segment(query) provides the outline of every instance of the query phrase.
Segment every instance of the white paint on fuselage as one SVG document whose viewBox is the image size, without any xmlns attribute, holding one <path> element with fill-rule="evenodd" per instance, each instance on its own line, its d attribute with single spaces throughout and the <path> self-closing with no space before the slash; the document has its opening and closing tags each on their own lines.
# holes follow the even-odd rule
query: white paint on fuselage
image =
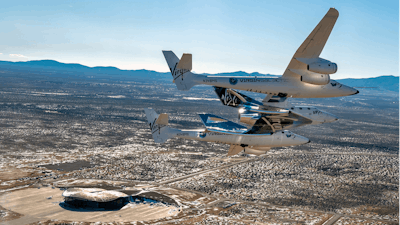
<svg viewBox="0 0 400 225">
<path fill-rule="evenodd" d="M 328 123 L 338 120 L 338 119 L 339 118 L 334 115 L 318 109 L 318 108 L 311 106 L 294 106 L 290 108 L 291 111 L 301 115 L 312 120 L 312 123 L 310 124 L 317 124 Z"/>
<path fill-rule="evenodd" d="M 275 133 L 263 134 L 244 134 L 238 133 L 238 134 L 214 132 L 208 132 L 205 130 L 175 130 L 174 136 L 179 138 L 210 142 L 228 144 L 238 145 L 255 146 L 272 147 L 291 146 L 300 145 L 309 142 L 309 139 L 293 133 L 290 131 L 280 131 Z"/>
<path fill-rule="evenodd" d="M 267 77 L 243 77 L 237 76 L 233 77 L 221 76 L 209 76 L 193 74 L 194 82 L 198 84 L 202 84 L 221 87 L 243 90 L 253 92 L 275 95 L 282 93 L 287 94 L 287 97 L 300 98 L 324 98 L 346 96 L 358 93 L 356 89 L 341 84 L 332 80 L 326 85 L 316 85 L 303 82 L 299 80 L 279 77 L 275 78 Z"/>
</svg>

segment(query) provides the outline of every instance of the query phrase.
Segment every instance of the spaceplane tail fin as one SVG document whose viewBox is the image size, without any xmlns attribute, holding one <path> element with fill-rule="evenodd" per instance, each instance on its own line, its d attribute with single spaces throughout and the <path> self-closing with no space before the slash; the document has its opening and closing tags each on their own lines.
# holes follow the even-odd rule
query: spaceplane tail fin
<svg viewBox="0 0 400 225">
<path fill-rule="evenodd" d="M 153 110 L 155 109 L 147 108 L 146 107 L 145 111 L 149 126 L 150 126 L 151 132 L 155 143 L 163 143 L 167 141 L 169 139 L 175 137 L 174 133 L 172 128 L 168 127 L 168 114 L 163 113 L 159 115 Z"/>
<path fill-rule="evenodd" d="M 194 80 L 194 78 L 195 74 L 191 73 L 192 67 L 192 54 L 190 54 L 184 53 L 180 59 L 176 56 L 174 52 L 170 51 L 163 51 L 163 53 L 169 67 L 171 73 L 173 77 L 173 81 L 176 85 L 179 91 L 180 90 L 188 90 L 196 84 Z"/>
</svg>

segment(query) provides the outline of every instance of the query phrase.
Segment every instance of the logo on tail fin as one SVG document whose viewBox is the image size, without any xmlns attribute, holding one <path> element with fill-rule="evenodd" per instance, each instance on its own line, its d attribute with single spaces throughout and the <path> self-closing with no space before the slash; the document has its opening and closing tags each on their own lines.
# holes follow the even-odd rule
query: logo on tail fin
<svg viewBox="0 0 400 225">
<path fill-rule="evenodd" d="M 173 77 L 173 79 L 174 81 L 180 77 L 182 78 L 183 81 L 183 74 L 188 73 L 186 72 L 190 72 L 190 70 L 186 69 L 177 69 L 177 67 L 176 69 L 177 63 L 172 71 L 171 69 L 171 73 Z"/>
<path fill-rule="evenodd" d="M 154 121 L 149 123 L 149 124 L 152 134 L 156 133 L 158 130 L 158 134 L 162 133 L 161 132 L 161 128 L 165 127 L 167 125 L 157 124 L 156 122 L 158 118 L 155 118 Z"/>
</svg>

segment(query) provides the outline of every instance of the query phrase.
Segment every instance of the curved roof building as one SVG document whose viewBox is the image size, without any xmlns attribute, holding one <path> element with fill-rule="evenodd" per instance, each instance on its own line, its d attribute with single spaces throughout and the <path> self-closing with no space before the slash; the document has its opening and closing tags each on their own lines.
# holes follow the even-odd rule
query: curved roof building
<svg viewBox="0 0 400 225">
<path fill-rule="evenodd" d="M 70 188 L 63 192 L 62 197 L 63 195 L 65 203 L 71 206 L 78 208 L 95 208 L 113 210 L 121 208 L 130 202 L 130 196 L 118 191 L 101 189 L 99 188 Z"/>
</svg>

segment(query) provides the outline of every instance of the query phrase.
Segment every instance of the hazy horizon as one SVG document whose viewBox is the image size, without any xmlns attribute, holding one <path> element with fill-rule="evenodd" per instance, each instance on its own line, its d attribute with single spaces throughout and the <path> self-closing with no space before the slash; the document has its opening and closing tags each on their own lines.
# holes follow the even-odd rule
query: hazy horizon
<svg viewBox="0 0 400 225">
<path fill-rule="evenodd" d="M 64 64 L 77 64 L 91 68 L 105 67 L 111 67 L 124 71 L 137 71 L 142 70 L 153 71 L 159 73 L 168 73 L 171 71 L 160 71 L 148 69 L 123 69 L 113 66 L 90 66 L 79 63 L 73 63 L 75 62 L 67 63 L 66 63 L 51 59 L 41 59 L 43 60 L 38 60 L 18 61 L 12 61 L 0 60 L 0 62 L 11 62 L 15 63 L 22 62 L 43 61 L 53 61 Z M 282 74 L 263 73 L 256 71 L 252 72 L 248 72 L 241 70 L 237 70 L 239 71 L 228 71 L 216 73 L 197 73 L 196 71 L 192 71 L 193 73 L 198 74 L 218 74 L 235 73 L 242 72 L 246 73 L 250 75 L 254 73 L 256 73 L 264 75 L 278 76 L 282 76 Z M 378 75 L 369 77 L 357 77 L 359 78 L 349 77 L 339 78 L 339 80 L 342 79 L 361 79 L 374 78 L 384 76 L 391 76 L 400 77 L 392 74 L 380 74 L 382 75 Z M 332 80 L 336 78 L 332 77 Z M 335 76 L 333 75 L 335 74 L 331 75 L 331 76 Z"/>
</svg>

